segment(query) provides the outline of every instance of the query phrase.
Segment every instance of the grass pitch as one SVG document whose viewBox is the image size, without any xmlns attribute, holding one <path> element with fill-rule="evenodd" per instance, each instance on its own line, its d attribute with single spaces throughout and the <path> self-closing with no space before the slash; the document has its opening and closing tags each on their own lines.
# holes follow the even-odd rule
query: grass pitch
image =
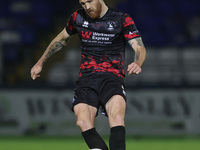
<svg viewBox="0 0 200 150">
<path fill-rule="evenodd" d="M 57 137 L 1 137 L 0 140 L 0 150 L 87 150 L 89 149 L 84 142 L 82 138 Z M 200 139 L 198 138 L 145 138 L 137 139 L 131 138 L 127 138 L 126 146 L 127 144 L 127 150 L 200 150 Z M 108 145 L 108 138 L 106 138 L 106 142 Z"/>
</svg>

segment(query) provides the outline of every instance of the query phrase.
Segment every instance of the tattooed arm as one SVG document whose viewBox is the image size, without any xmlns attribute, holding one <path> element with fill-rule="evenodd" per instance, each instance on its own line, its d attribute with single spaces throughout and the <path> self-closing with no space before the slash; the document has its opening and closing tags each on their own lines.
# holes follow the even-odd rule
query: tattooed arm
<svg viewBox="0 0 200 150">
<path fill-rule="evenodd" d="M 132 74 L 139 74 L 142 70 L 141 68 L 146 58 L 146 50 L 142 41 L 141 37 L 139 37 L 128 41 L 131 47 L 132 47 L 135 52 L 135 57 L 134 62 L 129 65 L 127 70 L 129 75 Z"/>
<path fill-rule="evenodd" d="M 63 48 L 67 43 L 67 40 L 68 42 L 70 36 L 66 31 L 64 28 L 63 31 L 54 38 L 52 42 L 51 42 L 42 56 L 38 61 L 33 67 L 31 70 L 31 77 L 34 81 L 37 77 L 41 76 L 39 74 L 42 70 L 43 65 L 46 60 L 52 55 Z"/>
</svg>

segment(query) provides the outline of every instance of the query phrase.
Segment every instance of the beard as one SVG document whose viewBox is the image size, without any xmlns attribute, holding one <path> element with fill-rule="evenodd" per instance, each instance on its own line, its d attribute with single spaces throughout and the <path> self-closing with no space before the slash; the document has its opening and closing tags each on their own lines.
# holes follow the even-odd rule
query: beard
<svg viewBox="0 0 200 150">
<path fill-rule="evenodd" d="M 96 9 L 91 8 L 91 9 L 86 10 L 87 15 L 91 18 L 94 19 L 96 19 L 100 17 L 102 9 L 102 7 L 101 3 L 98 2 L 96 6 Z"/>
</svg>

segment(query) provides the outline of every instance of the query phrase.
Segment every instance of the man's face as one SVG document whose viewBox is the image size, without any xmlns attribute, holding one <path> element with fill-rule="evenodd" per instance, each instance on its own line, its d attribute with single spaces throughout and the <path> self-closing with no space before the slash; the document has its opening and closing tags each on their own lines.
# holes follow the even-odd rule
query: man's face
<svg viewBox="0 0 200 150">
<path fill-rule="evenodd" d="M 102 9 L 102 4 L 98 1 L 100 0 L 79 0 L 79 1 L 81 5 L 84 9 L 88 16 L 93 19 L 96 19 L 100 17 Z"/>
</svg>

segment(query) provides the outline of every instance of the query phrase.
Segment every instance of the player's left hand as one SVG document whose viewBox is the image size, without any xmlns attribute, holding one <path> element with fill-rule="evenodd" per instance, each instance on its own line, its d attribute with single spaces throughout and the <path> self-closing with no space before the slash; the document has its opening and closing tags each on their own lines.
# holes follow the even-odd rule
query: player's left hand
<svg viewBox="0 0 200 150">
<path fill-rule="evenodd" d="M 127 72 L 128 70 L 128 75 L 135 74 L 139 74 L 142 70 L 140 66 L 134 62 L 128 65 L 128 67 Z"/>
</svg>

